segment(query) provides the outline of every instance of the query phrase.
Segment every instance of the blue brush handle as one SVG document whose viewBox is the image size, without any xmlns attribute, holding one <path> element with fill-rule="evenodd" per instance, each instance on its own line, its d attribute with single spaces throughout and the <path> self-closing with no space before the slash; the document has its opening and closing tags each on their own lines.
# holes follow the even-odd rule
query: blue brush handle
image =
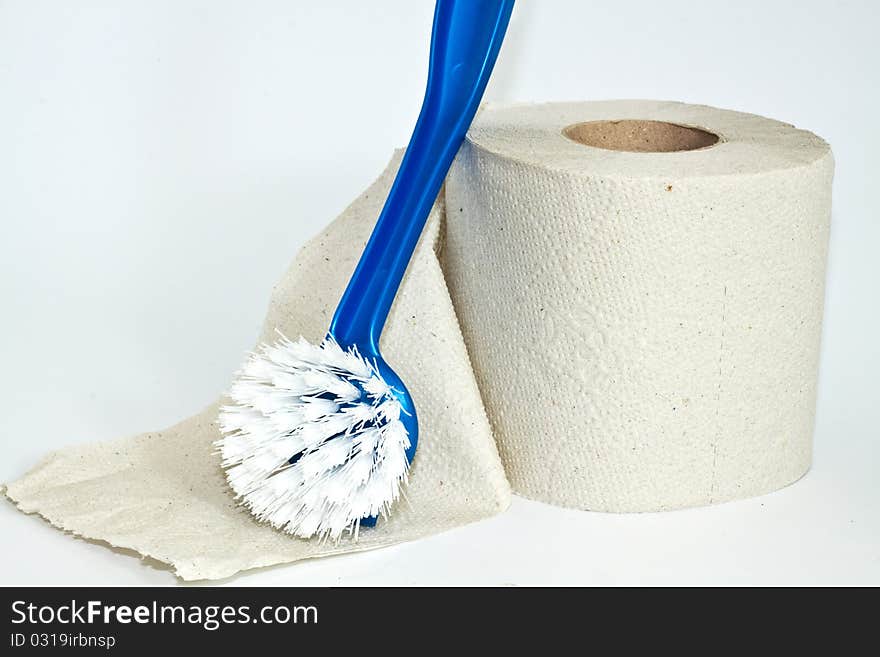
<svg viewBox="0 0 880 657">
<path fill-rule="evenodd" d="M 361 350 L 378 354 L 379 338 L 395 296 L 437 194 L 475 114 L 497 57 L 515 0 L 437 0 L 434 18 L 427 88 L 420 115 L 395 180 L 370 238 L 336 310 L 329 332 L 341 346 L 358 345 Z"/>
</svg>

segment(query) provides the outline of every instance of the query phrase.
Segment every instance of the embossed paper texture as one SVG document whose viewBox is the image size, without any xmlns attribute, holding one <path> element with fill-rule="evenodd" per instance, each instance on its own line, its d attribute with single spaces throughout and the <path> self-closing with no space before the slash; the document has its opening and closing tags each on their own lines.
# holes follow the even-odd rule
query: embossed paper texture
<svg viewBox="0 0 880 657">
<path fill-rule="evenodd" d="M 383 354 L 409 387 L 419 411 L 420 440 L 405 497 L 388 520 L 338 544 L 293 538 L 256 522 L 231 496 L 212 445 L 217 438 L 217 404 L 167 430 L 106 443 L 70 447 L 51 454 L 5 492 L 19 507 L 75 534 L 133 550 L 166 563 L 183 579 L 223 578 L 247 569 L 411 540 L 497 514 L 508 507 L 511 491 L 554 504 L 601 511 L 649 511 L 712 503 L 772 491 L 799 478 L 810 466 L 833 162 L 828 145 L 813 134 L 759 116 L 656 100 L 485 107 L 479 114 L 455 162 L 405 278 L 382 339 Z M 320 340 L 376 219 L 399 162 L 399 153 L 384 174 L 320 235 L 304 247 L 274 291 L 260 341 L 273 341 L 276 332 Z M 574 123 L 623 119 L 661 121 L 702 128 L 719 137 L 716 145 L 684 152 L 620 152 L 575 143 L 562 132 Z"/>
</svg>

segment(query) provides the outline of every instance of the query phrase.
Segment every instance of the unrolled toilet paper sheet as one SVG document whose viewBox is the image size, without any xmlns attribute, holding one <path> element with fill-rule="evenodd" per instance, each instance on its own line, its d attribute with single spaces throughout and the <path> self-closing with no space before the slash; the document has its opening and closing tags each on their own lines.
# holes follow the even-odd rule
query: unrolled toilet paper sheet
<svg viewBox="0 0 880 657">
<path fill-rule="evenodd" d="M 436 255 L 443 213 L 440 203 L 433 210 L 390 315 L 382 340 L 383 354 L 405 380 L 419 410 L 420 432 L 418 458 L 414 461 L 404 499 L 397 504 L 391 517 L 373 529 L 361 531 L 358 542 L 344 538 L 337 543 L 298 539 L 256 522 L 245 508 L 238 506 L 229 490 L 212 443 L 218 438 L 217 404 L 167 430 L 104 443 L 75 446 L 49 454 L 23 478 L 7 485 L 6 494 L 23 512 L 39 514 L 56 527 L 167 563 L 183 580 L 220 579 L 248 569 L 338 553 L 365 550 L 414 539 L 497 514 L 509 505 L 510 491 L 493 439 Z M 335 221 L 302 249 L 286 274 L 275 287 L 260 342 L 274 341 L 275 331 L 320 342 L 336 305 L 377 217 L 401 158 L 398 153 L 382 176 Z"/>
<path fill-rule="evenodd" d="M 5 492 L 24 512 L 39 514 L 57 527 L 164 561 L 183 579 L 222 578 L 250 568 L 407 541 L 496 514 L 508 507 L 511 491 L 559 505 L 606 511 L 644 511 L 712 503 L 774 490 L 799 477 L 809 467 L 833 163 L 827 144 L 811 134 L 769 119 L 706 107 L 646 101 L 488 107 L 480 113 L 456 161 L 399 292 L 382 341 L 383 354 L 407 382 L 420 413 L 420 443 L 405 496 L 388 521 L 337 544 L 295 539 L 258 523 L 232 499 L 211 444 L 218 436 L 215 405 L 167 430 L 106 443 L 71 447 L 51 454 Z M 399 153 L 381 178 L 300 253 L 274 291 L 261 342 L 274 340 L 275 331 L 319 341 L 379 212 L 399 161 Z M 683 152 L 619 152 L 576 143 L 562 133 L 575 123 L 624 119 L 660 121 L 701 128 L 721 137 L 716 145 Z"/>
</svg>

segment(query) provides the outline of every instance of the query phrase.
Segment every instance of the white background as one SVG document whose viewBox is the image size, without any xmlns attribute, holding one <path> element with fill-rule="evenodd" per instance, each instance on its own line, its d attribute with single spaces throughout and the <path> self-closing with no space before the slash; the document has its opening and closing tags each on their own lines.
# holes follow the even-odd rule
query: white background
<svg viewBox="0 0 880 657">
<path fill-rule="evenodd" d="M 428 0 L 312 1 L 0 1 L 0 481 L 16 479 L 50 449 L 162 428 L 202 408 L 224 390 L 245 351 L 252 347 L 273 285 L 303 242 L 341 211 L 382 169 L 393 148 L 406 143 L 422 97 L 433 3 Z M 519 0 L 487 98 L 491 100 L 572 100 L 635 97 L 684 100 L 762 114 L 812 130 L 830 141 L 838 160 L 813 468 L 804 480 L 778 493 L 710 508 L 660 514 L 608 515 L 559 509 L 519 499 L 501 516 L 424 540 L 383 550 L 252 572 L 229 581 L 233 584 L 880 584 L 880 414 L 878 328 L 878 71 L 880 51 L 874 40 L 880 12 L 876 2 Z M 97 544 L 72 538 L 2 502 L 0 583 L 175 583 L 170 571 Z"/>
</svg>

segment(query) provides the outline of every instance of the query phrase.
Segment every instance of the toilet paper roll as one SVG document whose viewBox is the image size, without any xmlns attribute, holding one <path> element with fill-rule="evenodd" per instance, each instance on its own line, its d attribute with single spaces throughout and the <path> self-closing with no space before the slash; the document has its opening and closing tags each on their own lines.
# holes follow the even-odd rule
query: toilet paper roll
<svg viewBox="0 0 880 657">
<path fill-rule="evenodd" d="M 799 477 L 809 466 L 833 159 L 826 144 L 811 134 L 760 117 L 675 103 L 609 102 L 486 108 L 477 119 L 447 179 L 446 194 L 436 202 L 382 335 L 382 351 L 405 380 L 419 410 L 420 440 L 405 498 L 388 520 L 337 543 L 298 539 L 259 523 L 233 499 L 212 443 L 219 437 L 216 404 L 165 430 L 108 442 L 73 446 L 52 453 L 2 491 L 24 512 L 38 514 L 60 529 L 167 563 L 181 579 L 223 578 L 245 569 L 396 544 L 479 520 L 506 509 L 511 488 L 532 498 L 581 508 L 620 511 L 660 509 L 714 502 L 773 490 Z M 277 330 L 319 341 L 366 241 L 401 160 L 398 153 L 382 176 L 300 252 L 274 291 L 260 341 L 273 340 Z"/>
<path fill-rule="evenodd" d="M 486 107 L 477 118 L 448 178 L 445 259 L 446 277 L 507 475 L 515 492 L 554 504 L 605 511 L 646 511 L 706 504 L 773 491 L 799 478 L 810 466 L 833 164 L 829 145 L 813 134 L 757 115 L 655 100 Z"/>
</svg>

